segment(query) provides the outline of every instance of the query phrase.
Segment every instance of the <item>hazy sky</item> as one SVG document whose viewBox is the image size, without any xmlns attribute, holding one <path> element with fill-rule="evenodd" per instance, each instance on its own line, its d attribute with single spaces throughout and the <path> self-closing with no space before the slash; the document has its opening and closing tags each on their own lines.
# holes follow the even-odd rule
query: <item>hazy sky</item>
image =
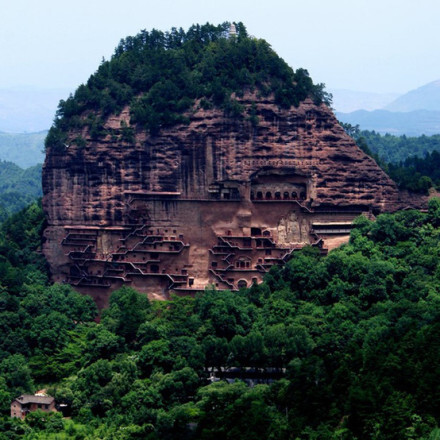
<svg viewBox="0 0 440 440">
<path fill-rule="evenodd" d="M 294 68 L 302 67 L 307 68 L 315 82 L 324 82 L 329 89 L 346 89 L 375 92 L 405 92 L 440 78 L 440 35 L 439 30 L 440 2 L 436 0 L 221 0 L 214 1 L 190 0 L 71 0 L 0 0 L 1 9 L 0 22 L 0 88 L 28 86 L 47 88 L 60 88 L 73 90 L 96 70 L 103 57 L 109 58 L 121 38 L 136 34 L 142 29 L 156 28 L 165 31 L 174 26 L 186 29 L 192 24 L 210 22 L 216 24 L 226 21 L 243 21 L 251 35 L 267 40 L 277 52 Z"/>
</svg>

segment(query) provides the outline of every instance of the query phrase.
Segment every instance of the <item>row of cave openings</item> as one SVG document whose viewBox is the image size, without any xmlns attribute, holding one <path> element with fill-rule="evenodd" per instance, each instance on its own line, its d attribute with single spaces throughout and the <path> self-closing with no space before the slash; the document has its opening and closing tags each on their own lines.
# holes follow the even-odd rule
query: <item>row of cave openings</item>
<svg viewBox="0 0 440 440">
<path fill-rule="evenodd" d="M 290 192 L 292 193 L 286 191 L 282 193 L 279 191 L 275 192 L 272 196 L 272 191 L 268 191 L 264 194 L 263 191 L 256 191 L 258 192 L 251 191 L 251 200 L 306 200 L 306 193 L 304 192 L 296 193 L 298 192 Z"/>
<path fill-rule="evenodd" d="M 251 236 L 249 237 L 239 237 L 244 239 L 245 240 L 249 240 L 254 237 L 268 237 L 272 236 L 270 230 L 264 230 L 264 231 L 260 228 L 256 227 L 252 227 L 251 230 Z M 232 230 L 227 230 L 226 233 L 226 237 L 231 237 L 232 235 Z"/>
</svg>

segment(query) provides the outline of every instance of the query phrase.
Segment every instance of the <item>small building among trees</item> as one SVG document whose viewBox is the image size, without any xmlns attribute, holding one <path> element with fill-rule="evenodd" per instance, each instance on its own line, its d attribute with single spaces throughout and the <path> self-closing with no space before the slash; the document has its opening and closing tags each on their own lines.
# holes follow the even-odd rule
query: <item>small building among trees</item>
<svg viewBox="0 0 440 440">
<path fill-rule="evenodd" d="M 41 395 L 27 395 L 25 394 L 18 397 L 12 401 L 11 406 L 11 417 L 16 417 L 24 419 L 28 413 L 33 411 L 40 410 L 46 412 L 56 411 L 55 406 L 55 401 L 54 397 Z"/>
</svg>

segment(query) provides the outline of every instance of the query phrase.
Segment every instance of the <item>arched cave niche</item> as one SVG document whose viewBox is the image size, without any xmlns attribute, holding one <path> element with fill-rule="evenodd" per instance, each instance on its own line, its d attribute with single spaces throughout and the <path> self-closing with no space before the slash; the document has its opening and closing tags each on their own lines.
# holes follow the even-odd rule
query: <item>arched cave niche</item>
<svg viewBox="0 0 440 440">
<path fill-rule="evenodd" d="M 260 236 L 262 235 L 261 228 L 253 227 L 251 229 L 251 236 Z"/>
<path fill-rule="evenodd" d="M 247 288 L 247 281 L 243 279 L 240 279 L 237 284 L 238 289 L 242 289 Z"/>
<path fill-rule="evenodd" d="M 287 168 L 278 169 L 276 168 L 264 168 L 257 171 L 250 177 L 251 181 L 251 193 L 255 195 L 256 200 L 288 200 L 292 199 L 296 200 L 300 199 L 305 200 L 307 197 L 311 183 L 311 176 L 309 171 L 303 172 L 297 169 Z"/>
</svg>

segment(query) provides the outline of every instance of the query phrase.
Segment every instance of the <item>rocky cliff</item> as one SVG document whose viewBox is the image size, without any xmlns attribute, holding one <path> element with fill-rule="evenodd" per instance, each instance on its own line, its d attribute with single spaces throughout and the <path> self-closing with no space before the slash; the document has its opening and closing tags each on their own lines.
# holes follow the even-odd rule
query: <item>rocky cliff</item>
<svg viewBox="0 0 440 440">
<path fill-rule="evenodd" d="M 277 175 L 279 181 L 294 174 L 307 188 L 307 205 L 314 208 L 326 205 L 336 207 L 360 205 L 379 211 L 399 209 L 403 202 L 394 182 L 377 166 L 374 160 L 362 152 L 344 132 L 328 107 L 314 105 L 309 101 L 304 102 L 298 109 L 280 110 L 270 99 L 257 101 L 259 123 L 256 127 L 244 118 L 227 118 L 222 111 L 197 109 L 190 117 L 191 123 L 164 130 L 158 136 L 152 136 L 144 131 L 137 132 L 129 143 L 122 140 L 121 126 L 129 125 L 128 108 L 107 120 L 105 128 L 110 129 L 112 134 L 94 142 L 86 131 L 70 133 L 71 140 L 79 135 L 87 140 L 86 146 L 67 145 L 63 151 L 48 151 L 44 167 L 43 184 L 45 196 L 44 203 L 49 223 L 55 225 L 92 223 L 96 225 L 111 225 L 124 222 L 127 214 L 126 193 L 167 193 L 180 199 L 218 199 L 222 187 L 235 186 L 245 196 L 245 188 L 250 188 L 259 175 Z M 241 100 L 255 103 L 255 97 L 247 97 Z"/>
<path fill-rule="evenodd" d="M 131 285 L 153 297 L 167 298 L 170 292 L 188 294 L 212 285 L 219 289 L 238 289 L 260 281 L 272 265 L 285 263 L 296 250 L 306 245 L 313 245 L 325 250 L 347 239 L 353 219 L 362 213 L 368 215 L 405 208 L 423 206 L 427 200 L 400 194 L 395 185 L 370 157 L 364 154 L 345 133 L 328 107 L 306 98 L 297 106 L 280 105 L 273 93 L 261 93 L 258 88 L 246 87 L 244 93 L 231 95 L 236 105 L 246 111 L 232 112 L 218 106 L 207 106 L 199 97 L 183 113 L 183 123 L 165 124 L 158 130 L 146 130 L 133 116 L 133 109 L 127 104 L 115 112 L 81 111 L 63 133 L 63 143 L 48 143 L 43 173 L 44 208 L 48 222 L 44 252 L 50 264 L 54 280 L 73 284 L 81 291 L 93 295 L 100 306 L 106 305 L 110 291 L 125 284 Z M 91 115 L 98 116 L 104 121 L 98 137 L 90 125 Z"/>
<path fill-rule="evenodd" d="M 281 263 L 290 257 L 292 251 L 306 244 L 319 244 L 324 247 L 338 236 L 347 236 L 353 218 L 363 212 L 375 213 L 424 204 L 423 199 L 409 201 L 400 195 L 395 185 L 370 157 L 364 154 L 344 132 L 327 106 L 317 106 L 307 100 L 296 109 L 282 110 L 270 100 L 247 95 L 240 100 L 257 103 L 258 125 L 253 125 L 245 118 L 226 117 L 223 111 L 198 109 L 189 115 L 190 123 L 173 127 L 153 136 L 143 131 L 135 131 L 131 141 L 122 141 L 122 130 L 130 125 L 128 109 L 108 118 L 106 127 L 113 134 L 94 142 L 87 131 L 69 133 L 72 140 L 80 134 L 87 142 L 84 147 L 66 143 L 64 151 L 48 151 L 43 173 L 44 207 L 48 221 L 44 252 L 51 266 L 54 280 L 71 282 L 82 290 L 99 296 L 101 304 L 105 304 L 108 291 L 127 282 L 153 296 L 166 297 L 170 289 L 185 292 L 200 289 L 209 284 L 232 289 L 260 280 L 271 264 Z"/>
</svg>

